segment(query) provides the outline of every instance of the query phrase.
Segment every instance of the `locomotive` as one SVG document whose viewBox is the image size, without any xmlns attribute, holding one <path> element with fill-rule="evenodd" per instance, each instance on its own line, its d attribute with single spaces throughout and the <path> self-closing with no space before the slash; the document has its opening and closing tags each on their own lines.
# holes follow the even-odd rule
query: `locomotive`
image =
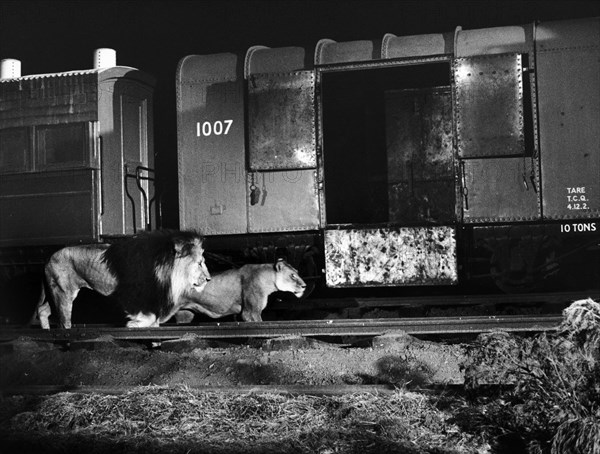
<svg viewBox="0 0 600 454">
<path fill-rule="evenodd" d="M 520 293 L 600 289 L 600 18 L 588 18 L 499 27 L 410 36 L 385 35 L 380 39 L 340 42 L 322 38 L 314 48 L 252 46 L 244 52 L 186 56 L 180 60 L 176 73 L 178 207 L 163 207 L 152 183 L 162 172 L 154 168 L 152 111 L 154 79 L 140 70 L 117 66 L 108 48 L 96 52 L 110 56 L 92 70 L 29 76 L 4 76 L 0 82 L 0 255 L 4 268 L 40 263 L 58 246 L 80 242 L 104 242 L 161 226 L 161 209 L 177 210 L 180 229 L 196 229 L 205 236 L 211 270 L 284 257 L 313 285 L 315 295 L 337 296 L 354 295 L 390 297 L 428 293 L 440 295 L 488 292 Z"/>
</svg>

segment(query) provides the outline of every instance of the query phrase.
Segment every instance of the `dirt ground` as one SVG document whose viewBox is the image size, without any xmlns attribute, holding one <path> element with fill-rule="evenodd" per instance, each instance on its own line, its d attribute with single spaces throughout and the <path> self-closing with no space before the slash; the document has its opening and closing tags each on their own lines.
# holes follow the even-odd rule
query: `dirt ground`
<svg viewBox="0 0 600 454">
<path fill-rule="evenodd" d="M 403 333 L 393 333 L 371 339 L 359 346 L 340 345 L 299 337 L 288 337 L 264 340 L 251 340 L 248 345 L 238 345 L 198 338 L 192 335 L 176 341 L 166 341 L 157 346 L 119 341 L 109 338 L 71 343 L 68 349 L 58 344 L 39 342 L 23 338 L 0 345 L 0 388 L 37 385 L 95 386 L 153 385 L 223 386 L 284 385 L 324 386 L 329 385 L 376 385 L 421 386 L 431 384 L 460 384 L 463 380 L 459 366 L 464 356 L 464 345 L 420 340 Z"/>
</svg>

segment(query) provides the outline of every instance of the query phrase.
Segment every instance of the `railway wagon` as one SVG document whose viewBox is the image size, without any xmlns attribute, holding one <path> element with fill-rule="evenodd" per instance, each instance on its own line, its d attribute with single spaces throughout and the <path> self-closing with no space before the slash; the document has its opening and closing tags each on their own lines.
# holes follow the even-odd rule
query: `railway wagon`
<svg viewBox="0 0 600 454">
<path fill-rule="evenodd" d="M 600 19 L 590 18 L 471 30 L 456 29 L 445 33 L 409 36 L 388 33 L 377 39 L 343 42 L 321 38 L 313 48 L 253 46 L 241 52 L 182 57 L 176 72 L 178 203 L 161 209 L 178 213 L 180 229 L 197 229 L 205 236 L 210 271 L 251 262 L 268 262 L 284 256 L 315 289 L 311 297 L 443 295 L 495 292 L 526 293 L 541 291 L 600 290 L 600 93 Z M 59 245 L 81 242 L 101 242 L 154 227 L 153 172 L 152 76 L 111 62 L 89 71 L 7 78 L 0 83 L 0 257 L 4 264 L 39 264 Z M 157 178 L 165 178 L 165 169 L 156 168 Z"/>
<path fill-rule="evenodd" d="M 103 242 L 110 237 L 130 235 L 141 229 L 145 230 L 156 225 L 154 200 L 153 95 L 155 81 L 152 76 L 133 68 L 116 65 L 116 52 L 111 49 L 97 49 L 93 55 L 94 68 L 89 70 L 21 76 L 21 61 L 9 59 L 2 61 L 2 76 L 0 80 L 0 262 L 3 308 L 21 298 L 18 287 L 39 288 L 39 276 L 30 273 L 39 268 L 53 251 L 67 244 Z"/>
<path fill-rule="evenodd" d="M 397 295 L 423 291 L 424 286 L 439 293 L 490 290 L 513 292 L 598 288 L 600 268 L 600 21 L 596 18 L 470 30 L 412 36 L 384 35 L 381 39 L 342 42 L 322 38 L 312 50 L 301 47 L 271 48 L 257 45 L 240 54 L 189 55 L 181 60 L 177 72 L 179 219 L 181 228 L 197 228 L 208 236 L 208 250 L 247 259 L 269 260 L 282 253 L 309 278 L 313 275 L 325 283 L 322 288 Z"/>
</svg>

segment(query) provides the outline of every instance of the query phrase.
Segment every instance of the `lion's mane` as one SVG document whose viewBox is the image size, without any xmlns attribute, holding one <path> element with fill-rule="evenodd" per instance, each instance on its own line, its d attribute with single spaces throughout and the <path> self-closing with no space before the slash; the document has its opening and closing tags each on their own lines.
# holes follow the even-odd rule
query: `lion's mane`
<svg viewBox="0 0 600 454">
<path fill-rule="evenodd" d="M 172 288 L 172 278 L 174 271 L 175 260 L 189 256 L 195 248 L 202 244 L 202 237 L 199 233 L 192 231 L 163 231 L 152 232 L 140 234 L 112 244 L 104 253 L 103 259 L 108 269 L 117 279 L 117 288 L 112 295 L 118 299 L 125 310 L 129 313 L 154 313 L 160 318 L 169 313 L 177 302 L 176 300 L 181 292 Z"/>
</svg>

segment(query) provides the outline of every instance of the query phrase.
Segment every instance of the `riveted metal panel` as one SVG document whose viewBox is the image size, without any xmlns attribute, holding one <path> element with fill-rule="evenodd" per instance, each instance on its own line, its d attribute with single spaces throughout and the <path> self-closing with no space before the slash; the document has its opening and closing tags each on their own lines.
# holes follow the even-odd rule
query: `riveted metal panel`
<svg viewBox="0 0 600 454">
<path fill-rule="evenodd" d="M 463 193 L 463 216 L 465 222 L 529 221 L 540 218 L 538 198 L 538 181 L 531 181 L 532 169 L 532 161 L 528 158 L 499 158 L 497 159 L 478 159 L 466 160 L 462 161 Z"/>
<path fill-rule="evenodd" d="M 600 18 L 543 23 L 537 27 L 537 74 L 538 86 L 542 187 L 544 217 L 551 219 L 568 219 L 597 217 L 600 213 L 600 46 Z"/>
<path fill-rule="evenodd" d="M 325 230 L 325 248 L 326 282 L 329 287 L 381 286 L 438 285 L 449 285 L 458 283 L 455 230 L 452 226 L 431 227 L 364 229 Z"/>
<path fill-rule="evenodd" d="M 286 74 L 257 74 L 249 76 L 248 85 L 249 166 L 251 170 L 274 170 L 312 168 L 316 167 L 316 147 L 314 98 L 315 80 L 313 71 L 300 71 Z"/>
<path fill-rule="evenodd" d="M 297 170 L 270 172 L 250 172 L 247 179 L 248 197 L 248 223 L 250 232 L 268 232 L 318 229 L 319 222 L 318 196 L 316 178 L 316 169 Z"/>
<path fill-rule="evenodd" d="M 455 59 L 453 67 L 455 83 L 455 105 L 457 144 L 459 156 L 463 158 L 476 157 L 512 156 L 524 154 L 525 148 L 523 112 L 523 83 L 521 54 L 502 54 L 487 56 Z"/>
<path fill-rule="evenodd" d="M 455 197 L 454 156 L 452 138 L 452 111 L 450 87 L 438 87 L 429 89 L 394 90 L 385 93 L 386 116 L 387 171 L 389 222 L 414 223 L 430 222 L 447 223 L 455 220 Z"/>
<path fill-rule="evenodd" d="M 244 139 L 244 98 L 243 59 L 234 54 L 215 54 L 202 56 L 187 56 L 180 62 L 177 80 L 178 159 L 180 228 L 196 228 L 206 235 L 247 233 L 246 182 L 246 163 Z"/>
</svg>

